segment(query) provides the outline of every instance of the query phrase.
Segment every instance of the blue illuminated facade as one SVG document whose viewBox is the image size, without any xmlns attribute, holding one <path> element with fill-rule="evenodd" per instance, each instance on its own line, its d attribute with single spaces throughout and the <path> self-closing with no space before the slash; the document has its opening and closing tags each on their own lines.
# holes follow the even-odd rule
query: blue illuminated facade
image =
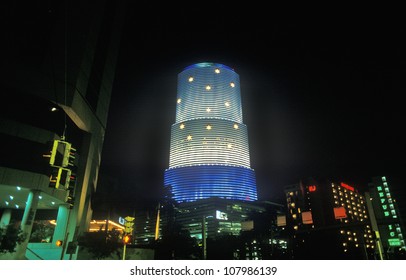
<svg viewBox="0 0 406 280">
<path fill-rule="evenodd" d="M 178 84 L 176 106 L 176 123 L 172 125 L 171 132 L 169 167 L 165 172 L 164 179 L 165 186 L 171 186 L 174 199 L 179 202 L 189 202 L 212 197 L 218 197 L 227 199 L 251 201 L 257 200 L 257 195 L 255 173 L 250 167 L 250 163 L 247 126 L 243 125 L 239 75 L 232 69 L 222 64 L 210 63 L 198 63 L 185 68 L 178 76 Z"/>
</svg>

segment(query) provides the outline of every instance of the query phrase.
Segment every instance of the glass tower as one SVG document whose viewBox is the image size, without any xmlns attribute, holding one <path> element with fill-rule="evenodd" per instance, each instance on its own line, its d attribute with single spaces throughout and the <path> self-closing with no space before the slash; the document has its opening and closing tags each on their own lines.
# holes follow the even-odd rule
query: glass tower
<svg viewBox="0 0 406 280">
<path fill-rule="evenodd" d="M 251 201 L 257 200 L 256 182 L 254 170 L 250 168 L 250 163 L 247 126 L 243 124 L 239 75 L 232 69 L 224 65 L 215 63 L 198 63 L 185 68 L 178 76 L 176 115 L 176 122 L 172 125 L 169 162 L 169 168 L 165 170 L 164 183 L 166 187 L 170 186 L 175 200 L 179 202 L 188 202 L 211 197 Z"/>
</svg>

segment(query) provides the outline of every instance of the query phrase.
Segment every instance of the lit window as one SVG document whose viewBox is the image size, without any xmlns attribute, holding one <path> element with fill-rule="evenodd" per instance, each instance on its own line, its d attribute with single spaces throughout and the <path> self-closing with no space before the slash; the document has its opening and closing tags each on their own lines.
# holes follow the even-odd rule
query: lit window
<svg viewBox="0 0 406 280">
<path fill-rule="evenodd" d="M 219 74 L 220 73 L 220 69 L 216 68 L 215 71 L 215 73 Z"/>
<path fill-rule="evenodd" d="M 195 79 L 191 76 L 192 77 L 189 77 L 188 81 L 191 82 Z"/>
<path fill-rule="evenodd" d="M 181 103 L 181 98 L 177 99 L 177 102 L 178 104 Z"/>
<path fill-rule="evenodd" d="M 211 109 L 209 108 L 206 109 L 207 112 L 211 112 Z"/>
<path fill-rule="evenodd" d="M 207 130 L 211 130 L 212 128 L 212 127 L 209 123 L 206 127 Z"/>
<path fill-rule="evenodd" d="M 192 140 L 192 136 L 190 135 L 188 135 L 187 138 L 188 141 Z"/>
<path fill-rule="evenodd" d="M 234 129 L 238 129 L 239 128 L 238 124 L 234 124 L 233 128 L 234 126 Z"/>
<path fill-rule="evenodd" d="M 207 91 L 211 90 L 211 86 L 209 85 L 207 85 L 206 88 Z"/>
<path fill-rule="evenodd" d="M 184 129 L 185 127 L 186 126 L 182 123 L 181 125 L 180 123 L 180 129 Z"/>
<path fill-rule="evenodd" d="M 225 102 L 225 106 L 228 107 L 230 106 L 230 103 L 229 102 Z"/>
<path fill-rule="evenodd" d="M 227 148 L 231 149 L 232 148 L 232 144 L 227 144 Z"/>
<path fill-rule="evenodd" d="M 233 81 L 232 83 L 231 81 L 230 86 L 234 88 L 235 87 L 235 83 Z"/>
</svg>

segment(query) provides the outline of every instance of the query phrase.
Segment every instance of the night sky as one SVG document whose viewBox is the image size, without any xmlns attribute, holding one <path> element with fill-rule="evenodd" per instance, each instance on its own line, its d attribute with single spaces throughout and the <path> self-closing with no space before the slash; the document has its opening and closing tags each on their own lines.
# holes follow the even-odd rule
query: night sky
<svg viewBox="0 0 406 280">
<path fill-rule="evenodd" d="M 198 7 L 177 4 L 173 12 L 153 2 L 140 6 L 129 3 L 116 73 L 102 158 L 101 174 L 118 178 L 123 202 L 142 207 L 155 200 L 163 187 L 163 174 L 169 163 L 170 128 L 175 121 L 175 111 L 178 73 L 191 64 L 206 62 L 221 63 L 234 69 L 240 76 L 243 111 L 243 122 L 247 124 L 252 168 L 256 171 L 259 200 L 279 201 L 283 196 L 283 186 L 296 183 L 302 178 L 312 177 L 343 181 L 364 188 L 372 177 L 385 175 L 390 180 L 399 180 L 405 167 L 404 107 L 403 103 L 405 68 L 404 20 L 395 15 L 347 13 L 334 16 L 326 12 L 324 16 L 299 18 L 292 14 L 281 16 L 279 9 L 242 6 L 220 7 L 209 2 Z"/>
</svg>

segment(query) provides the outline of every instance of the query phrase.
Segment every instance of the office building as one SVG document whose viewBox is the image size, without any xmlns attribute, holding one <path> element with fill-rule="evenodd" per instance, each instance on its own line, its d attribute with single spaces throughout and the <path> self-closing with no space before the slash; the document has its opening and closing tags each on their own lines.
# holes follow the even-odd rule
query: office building
<svg viewBox="0 0 406 280">
<path fill-rule="evenodd" d="M 404 234 L 405 232 L 402 218 L 399 210 L 397 201 L 391 188 L 392 186 L 385 176 L 371 178 L 372 180 L 369 185 L 368 192 L 366 192 L 366 196 L 371 215 L 371 219 L 373 230 L 376 234 L 379 242 L 379 255 L 381 259 L 404 259 L 406 255 L 405 237 Z"/>
<path fill-rule="evenodd" d="M 176 202 L 189 202 L 212 197 L 216 197 L 233 200 L 253 201 L 257 200 L 257 195 L 255 173 L 250 167 L 250 162 L 247 127 L 243 122 L 239 75 L 230 67 L 216 63 L 199 63 L 186 67 L 178 76 L 178 83 L 176 105 L 176 120 L 171 129 L 169 168 L 165 170 L 164 179 L 164 184 L 171 187 Z"/>
<path fill-rule="evenodd" d="M 322 180 L 306 179 L 297 184 L 289 185 L 284 188 L 287 204 L 287 211 L 286 220 L 281 216 L 281 225 L 286 224 L 291 239 L 289 246 L 294 259 L 376 259 L 377 243 L 371 225 L 365 197 L 352 185 L 342 182 L 332 182 L 328 180 Z"/>
<path fill-rule="evenodd" d="M 75 259 L 78 251 L 77 239 L 84 232 L 89 230 L 92 213 L 91 197 L 96 188 L 107 119 L 125 8 L 121 3 L 107 0 L 96 3 L 89 1 L 59 1 L 15 3 L 9 12 L 9 29 L 4 35 L 1 88 L 3 100 L 0 104 L 0 143 L 2 147 L 0 157 L 0 203 L 1 227 L 18 226 L 28 238 L 17 246 L 16 252 L 0 255 L 4 259 Z M 46 222 L 47 230 L 39 225 L 39 221 L 53 221 L 57 223 Z M 68 157 L 70 162 L 62 161 Z"/>
</svg>

